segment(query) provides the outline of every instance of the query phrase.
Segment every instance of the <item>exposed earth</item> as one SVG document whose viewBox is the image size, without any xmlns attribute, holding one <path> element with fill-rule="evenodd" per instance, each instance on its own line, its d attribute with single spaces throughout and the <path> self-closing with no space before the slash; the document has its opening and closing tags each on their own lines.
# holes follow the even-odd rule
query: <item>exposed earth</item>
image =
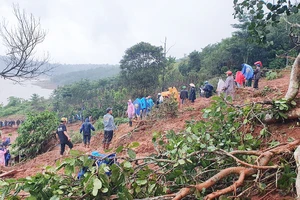
<svg viewBox="0 0 300 200">
<path fill-rule="evenodd" d="M 115 133 L 111 147 L 111 152 L 114 152 L 117 147 L 121 145 L 125 145 L 135 141 L 139 142 L 140 146 L 134 149 L 138 156 L 147 156 L 155 151 L 152 141 L 152 132 L 162 132 L 170 130 L 174 130 L 176 132 L 183 130 L 187 120 L 199 120 L 202 116 L 202 109 L 210 105 L 211 99 L 201 98 L 197 98 L 194 104 L 189 104 L 180 109 L 178 117 L 174 118 L 155 120 L 149 120 L 135 121 L 132 127 L 129 127 L 128 124 L 123 124 L 119 126 Z M 290 73 L 289 69 L 281 72 L 283 77 L 273 80 L 260 79 L 259 90 L 255 90 L 252 88 L 243 88 L 237 89 L 234 104 L 243 104 L 247 102 L 253 102 L 276 99 L 284 97 L 288 87 Z M 31 160 L 0 169 L 1 172 L 9 171 L 13 169 L 23 170 L 13 175 L 14 178 L 18 178 L 30 176 L 42 171 L 46 166 L 50 165 L 54 166 L 56 161 L 59 157 L 59 145 L 57 140 L 57 146 L 49 151 Z M 267 138 L 264 142 L 268 143 L 274 140 L 281 142 L 287 142 L 288 138 L 300 139 L 300 127 L 298 121 L 289 121 L 289 122 L 270 125 L 272 137 Z M 74 149 L 82 151 L 84 153 L 89 153 L 95 150 L 104 153 L 102 146 L 103 130 L 96 130 L 96 134 L 92 138 L 90 149 L 84 148 L 82 144 L 75 144 Z M 3 128 L 1 133 L 5 136 L 10 137 L 12 142 L 14 141 L 17 136 L 17 130 L 16 126 L 11 128 Z M 81 125 L 80 123 L 75 123 L 73 124 L 68 124 L 67 127 L 68 131 L 78 131 Z M 275 199 L 281 199 L 276 192 L 272 195 L 269 195 L 263 198 L 268 200 Z M 257 128 L 254 132 L 254 134 L 259 131 L 262 127 L 257 126 Z"/>
</svg>

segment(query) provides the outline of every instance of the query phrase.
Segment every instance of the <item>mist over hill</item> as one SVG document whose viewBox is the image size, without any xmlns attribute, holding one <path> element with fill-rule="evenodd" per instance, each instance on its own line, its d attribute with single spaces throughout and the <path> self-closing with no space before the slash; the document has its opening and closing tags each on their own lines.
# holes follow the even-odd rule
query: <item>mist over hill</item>
<svg viewBox="0 0 300 200">
<path fill-rule="evenodd" d="M 120 73 L 120 69 L 118 65 L 107 65 L 109 64 L 101 65 L 94 65 L 85 64 L 81 65 L 76 65 L 74 69 L 78 71 L 64 72 L 66 73 L 56 74 L 58 75 L 53 74 L 50 79 L 50 81 L 56 85 L 64 85 L 73 83 L 82 80 L 80 79 L 96 80 L 115 76 Z M 84 66 L 85 66 L 85 70 L 79 70 Z M 69 68 L 66 69 L 69 70 Z"/>
<path fill-rule="evenodd" d="M 61 85 L 70 84 L 80 80 L 83 79 L 95 80 L 103 78 L 111 77 L 117 75 L 120 71 L 119 65 L 101 64 L 67 64 L 53 63 L 49 63 L 50 67 L 54 67 L 53 68 L 50 73 L 49 71 L 49 76 L 45 76 L 41 78 L 49 79 L 50 84 Z M 6 66 L 6 64 L 4 60 L 5 58 L 4 56 L 0 56 L 0 70 L 3 70 Z"/>
</svg>

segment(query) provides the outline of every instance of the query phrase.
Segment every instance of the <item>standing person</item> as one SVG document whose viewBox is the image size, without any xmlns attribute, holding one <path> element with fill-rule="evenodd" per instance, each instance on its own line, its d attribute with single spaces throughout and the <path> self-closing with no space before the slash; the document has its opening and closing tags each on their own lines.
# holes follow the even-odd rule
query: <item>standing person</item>
<svg viewBox="0 0 300 200">
<path fill-rule="evenodd" d="M 196 94 L 195 85 L 192 83 L 188 84 L 191 86 L 190 92 L 189 99 L 193 104 L 196 98 Z"/>
<path fill-rule="evenodd" d="M 134 117 L 135 113 L 135 107 L 132 102 L 133 101 L 129 100 L 128 101 L 127 105 L 128 103 L 127 110 L 128 111 L 126 111 L 128 115 L 129 121 L 129 125 L 131 128 L 132 124 L 132 118 Z"/>
<path fill-rule="evenodd" d="M 186 86 L 182 86 L 182 90 L 180 92 L 180 97 L 182 106 L 183 105 L 185 100 L 188 99 L 188 91 L 186 90 Z"/>
<path fill-rule="evenodd" d="M 240 88 L 244 85 L 245 79 L 245 78 L 241 71 L 237 71 L 236 74 L 235 81 L 237 84 L 238 88 Z"/>
<path fill-rule="evenodd" d="M 262 65 L 261 61 L 258 61 L 253 64 L 257 67 L 256 68 L 254 72 L 254 83 L 253 88 L 258 89 L 258 84 L 259 80 L 261 77 L 261 69 Z"/>
<path fill-rule="evenodd" d="M 89 118 L 86 118 L 84 123 L 82 125 L 80 129 L 80 133 L 84 132 L 83 133 L 83 141 L 85 149 L 86 147 L 89 148 L 90 146 L 91 132 L 92 130 L 95 131 L 95 129 L 91 123 L 90 122 Z"/>
<path fill-rule="evenodd" d="M 232 72 L 231 71 L 227 71 L 226 73 L 227 77 L 225 81 L 225 85 L 223 90 L 225 91 L 225 97 L 226 99 L 229 94 L 232 98 L 233 101 L 234 96 L 234 80 L 232 74 Z"/>
<path fill-rule="evenodd" d="M 141 119 L 146 117 L 147 106 L 147 102 L 146 97 L 142 97 L 141 100 L 141 116 L 140 114 L 141 118 Z"/>
<path fill-rule="evenodd" d="M 154 106 L 154 103 L 151 96 L 149 96 L 146 98 L 147 106 L 147 114 L 151 111 L 153 106 Z"/>
<path fill-rule="evenodd" d="M 113 137 L 113 132 L 116 128 L 115 124 L 114 123 L 114 119 L 112 115 L 112 108 L 107 108 L 106 112 L 108 113 L 103 117 L 104 131 L 103 148 L 104 150 L 108 150 L 109 148 L 109 146 Z"/>
<path fill-rule="evenodd" d="M 244 63 L 243 65 L 242 63 L 242 73 L 245 77 L 246 81 L 246 87 L 251 87 L 252 83 L 253 73 L 253 68 L 249 65 Z"/>
<path fill-rule="evenodd" d="M 217 87 L 217 91 L 216 89 L 218 96 L 220 96 L 223 91 L 223 90 L 225 83 L 222 79 L 219 79 Z"/>
<path fill-rule="evenodd" d="M 5 160 L 6 148 L 5 150 L 4 146 L 1 145 L 0 148 L 0 166 L 5 166 Z"/>
<path fill-rule="evenodd" d="M 133 103 L 135 107 L 135 116 L 136 118 L 140 118 L 141 114 L 141 102 L 139 98 L 137 98 Z"/>
<path fill-rule="evenodd" d="M 67 132 L 66 124 L 67 122 L 67 120 L 64 116 L 62 119 L 61 117 L 61 122 L 56 132 L 60 141 L 61 146 L 60 155 L 62 156 L 64 153 L 65 149 L 65 145 L 68 145 L 71 150 L 73 147 L 73 145 Z M 68 155 L 68 150 L 67 153 Z"/>
<path fill-rule="evenodd" d="M 208 98 L 212 96 L 213 89 L 214 89 L 212 85 L 208 83 L 210 82 L 206 81 L 205 80 L 205 85 L 203 89 L 205 92 L 205 97 Z"/>
</svg>

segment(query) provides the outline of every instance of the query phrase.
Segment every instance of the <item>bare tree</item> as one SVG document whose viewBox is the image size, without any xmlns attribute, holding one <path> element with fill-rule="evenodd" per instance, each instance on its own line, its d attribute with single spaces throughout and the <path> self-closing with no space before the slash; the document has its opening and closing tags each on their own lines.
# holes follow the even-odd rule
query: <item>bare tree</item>
<svg viewBox="0 0 300 200">
<path fill-rule="evenodd" d="M 49 55 L 45 54 L 42 58 L 38 58 L 35 56 L 36 50 L 37 45 L 41 44 L 44 40 L 46 36 L 46 31 L 41 28 L 40 20 L 35 18 L 32 14 L 27 15 L 25 11 L 20 11 L 19 5 L 13 5 L 13 13 L 17 20 L 17 25 L 10 27 L 5 19 L 3 21 L 0 25 L 0 36 L 2 37 L 4 46 L 7 48 L 6 57 L 5 55 L 3 59 L 6 65 L 2 71 L 0 72 L 0 76 L 4 78 L 19 82 L 26 79 L 32 79 L 37 77 L 50 71 L 53 67 L 48 63 Z"/>
</svg>

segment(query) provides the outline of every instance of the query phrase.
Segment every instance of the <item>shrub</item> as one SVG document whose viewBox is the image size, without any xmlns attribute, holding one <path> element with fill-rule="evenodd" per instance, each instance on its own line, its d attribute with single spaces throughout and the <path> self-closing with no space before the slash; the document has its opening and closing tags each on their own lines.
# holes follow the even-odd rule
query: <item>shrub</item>
<svg viewBox="0 0 300 200">
<path fill-rule="evenodd" d="M 77 143 L 81 143 L 83 139 L 83 137 L 81 133 L 77 131 L 76 132 L 72 131 L 70 131 L 70 135 L 72 143 L 77 144 Z"/>
<path fill-rule="evenodd" d="M 276 79 L 282 77 L 282 74 L 275 71 L 270 71 L 266 73 L 266 78 L 267 80 L 271 80 Z"/>
<path fill-rule="evenodd" d="M 31 113 L 27 115 L 26 120 L 18 129 L 18 136 L 15 142 L 12 147 L 13 147 L 13 153 L 17 151 L 21 151 L 21 153 L 26 155 L 26 157 L 31 158 L 35 157 L 39 154 L 46 152 L 49 147 L 51 139 L 54 139 L 56 134 L 54 131 L 58 125 L 58 119 L 54 112 L 45 111 L 40 113 Z"/>
<path fill-rule="evenodd" d="M 159 108 L 153 109 L 152 110 L 150 114 L 150 118 L 157 118 L 176 117 L 178 114 L 178 104 L 179 106 L 177 99 L 174 97 L 172 96 L 168 98 L 165 98 L 163 103 L 159 105 Z"/>
</svg>

